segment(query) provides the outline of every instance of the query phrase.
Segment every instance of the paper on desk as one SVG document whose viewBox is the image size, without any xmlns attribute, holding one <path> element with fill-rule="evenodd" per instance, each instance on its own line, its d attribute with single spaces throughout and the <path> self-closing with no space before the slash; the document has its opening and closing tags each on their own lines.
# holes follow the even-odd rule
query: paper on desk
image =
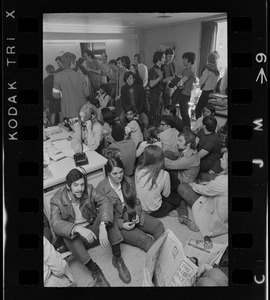
<svg viewBox="0 0 270 300">
<path fill-rule="evenodd" d="M 208 249 L 205 246 L 204 240 L 196 239 L 189 239 L 184 249 L 185 255 L 191 257 L 197 257 L 199 261 L 199 264 L 204 263 L 206 263 L 212 265 L 215 263 L 218 264 L 220 260 L 228 245 L 227 243 L 223 244 L 212 241 L 213 247 L 214 248 Z"/>
<path fill-rule="evenodd" d="M 50 147 L 48 150 L 50 156 L 50 152 L 53 156 L 54 155 L 62 153 L 63 156 L 66 157 L 73 157 L 73 156 L 75 153 L 73 149 L 71 147 L 71 141 L 69 141 L 65 139 L 66 140 L 62 140 L 54 141 L 52 143 L 52 147 L 55 149 L 51 151 Z M 84 152 L 89 150 L 89 149 L 84 143 L 83 145 L 83 150 Z"/>
<path fill-rule="evenodd" d="M 171 230 L 167 229 L 159 239 L 153 244 L 149 250 L 146 255 L 146 268 L 148 269 L 151 279 L 153 276 L 153 282 L 155 286 L 191 286 L 195 278 L 197 271 L 198 267 L 185 256 L 184 250 L 182 244 L 178 238 L 174 234 Z"/>
</svg>

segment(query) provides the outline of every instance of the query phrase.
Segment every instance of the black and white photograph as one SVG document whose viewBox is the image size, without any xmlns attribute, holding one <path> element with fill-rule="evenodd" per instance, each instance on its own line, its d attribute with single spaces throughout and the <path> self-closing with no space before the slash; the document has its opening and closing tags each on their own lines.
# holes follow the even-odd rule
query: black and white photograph
<svg viewBox="0 0 270 300">
<path fill-rule="evenodd" d="M 228 146 L 228 21 L 226 12 L 215 12 L 135 13 L 43 13 L 43 48 L 42 59 L 43 83 L 43 150 L 43 287 L 225 287 L 229 285 L 229 246 L 228 160 L 231 153 Z"/>
</svg>

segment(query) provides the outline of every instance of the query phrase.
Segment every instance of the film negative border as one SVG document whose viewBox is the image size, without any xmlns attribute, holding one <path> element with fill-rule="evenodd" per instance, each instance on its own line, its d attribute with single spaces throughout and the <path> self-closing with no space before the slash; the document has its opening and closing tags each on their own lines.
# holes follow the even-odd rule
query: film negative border
<svg viewBox="0 0 270 300">
<path fill-rule="evenodd" d="M 42 70 L 42 13 L 53 12 L 55 2 L 49 1 L 39 4 L 29 1 L 23 5 L 15 1 L 11 2 L 5 1 L 3 7 L 3 18 L 4 76 L 2 84 L 4 99 L 3 112 L 4 118 L 4 203 L 6 211 L 5 222 L 5 293 L 6 299 L 16 299 L 16 297 L 31 299 L 44 295 L 56 298 L 67 293 L 73 296 L 74 291 L 51 291 L 43 288 L 42 214 L 43 210 L 42 177 Z M 219 295 L 219 299 L 237 298 L 244 297 L 248 299 L 264 299 L 266 294 L 266 237 L 267 161 L 268 142 L 267 137 L 267 102 L 266 3 L 247 4 L 243 0 L 229 6 L 209 1 L 212 10 L 228 12 L 229 52 L 229 127 L 230 136 L 229 145 L 229 216 L 230 220 L 229 275 L 230 286 L 222 290 L 211 289 L 199 290 L 201 296 Z M 154 290 L 136 289 L 135 295 L 153 295 L 157 298 L 170 295 L 174 296 L 175 291 L 171 289 Z M 192 295 L 194 290 L 182 289 L 181 294 Z M 205 11 L 203 4 L 198 4 L 196 11 Z M 65 4 L 65 11 L 73 12 L 69 5 Z M 79 295 L 90 295 L 84 289 Z M 92 296 L 97 292 L 91 290 Z M 104 293 L 99 291 L 100 296 Z"/>
</svg>

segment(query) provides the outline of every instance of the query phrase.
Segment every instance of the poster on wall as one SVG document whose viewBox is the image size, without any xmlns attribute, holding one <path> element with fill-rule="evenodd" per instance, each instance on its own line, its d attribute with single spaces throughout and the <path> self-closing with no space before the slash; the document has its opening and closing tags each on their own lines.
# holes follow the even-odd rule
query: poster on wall
<svg viewBox="0 0 270 300">
<path fill-rule="evenodd" d="M 167 49 L 173 49 L 175 53 L 176 49 L 176 43 L 161 43 L 157 45 L 157 50 L 159 51 L 163 51 L 163 52 Z"/>
</svg>

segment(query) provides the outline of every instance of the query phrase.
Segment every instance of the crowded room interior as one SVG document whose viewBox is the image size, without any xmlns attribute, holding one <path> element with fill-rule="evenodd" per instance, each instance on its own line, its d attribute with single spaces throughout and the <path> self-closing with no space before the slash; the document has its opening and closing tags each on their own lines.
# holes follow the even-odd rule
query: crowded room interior
<svg viewBox="0 0 270 300">
<path fill-rule="evenodd" d="M 227 122 L 228 104 L 227 69 L 227 14 L 218 13 L 87 13 L 43 14 L 43 205 L 44 287 L 123 287 L 170 286 L 228 286 L 228 127 Z M 183 263 L 189 268 L 182 271 Z"/>
</svg>

